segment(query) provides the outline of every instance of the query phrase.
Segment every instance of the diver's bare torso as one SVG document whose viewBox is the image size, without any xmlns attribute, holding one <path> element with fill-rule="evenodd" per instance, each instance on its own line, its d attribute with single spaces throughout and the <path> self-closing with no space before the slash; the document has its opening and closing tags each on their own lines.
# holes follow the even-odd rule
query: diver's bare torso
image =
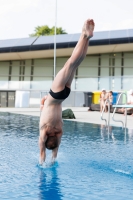
<svg viewBox="0 0 133 200">
<path fill-rule="evenodd" d="M 61 100 L 57 100 L 53 98 L 49 93 L 48 96 L 44 97 L 42 101 L 41 102 L 42 105 L 41 110 L 42 110 L 40 118 L 40 133 L 39 140 L 40 154 L 40 158 L 39 163 L 41 164 L 45 161 L 46 157 L 46 141 L 53 137 L 50 136 L 54 136 L 56 139 L 58 145 L 53 149 L 52 150 L 52 162 L 54 162 L 56 157 L 57 157 L 58 148 L 60 144 L 62 135 L 63 134 L 62 125 L 63 125 L 62 118 L 62 113 Z"/>
<path fill-rule="evenodd" d="M 71 56 L 70 57 L 64 65 L 62 69 L 58 72 L 52 84 L 51 88 L 47 97 L 43 97 L 41 101 L 42 107 L 41 105 L 42 111 L 40 119 L 40 135 L 39 139 L 40 155 L 40 163 L 44 163 L 42 162 L 45 161 L 46 157 L 46 149 L 48 146 L 48 149 L 52 149 L 52 159 L 56 160 L 55 159 L 57 156 L 58 148 L 60 144 L 62 135 L 62 103 L 69 95 L 70 94 L 72 81 L 74 77 L 76 71 L 81 62 L 83 61 L 87 53 L 89 39 L 93 36 L 94 24 L 95 26 L 93 19 L 90 19 L 86 20 L 83 27 L 82 32 L 77 44 L 74 49 Z M 50 137 L 51 134 L 55 134 L 53 135 L 57 137 Z M 54 142 L 52 142 L 52 139 L 54 139 Z M 49 142 L 49 147 L 48 145 Z"/>
<path fill-rule="evenodd" d="M 49 133 L 56 132 L 62 132 L 62 123 L 63 125 L 62 116 L 62 108 L 61 104 L 63 100 L 57 100 L 52 97 L 51 96 L 49 93 L 46 99 L 41 113 L 40 122 L 40 131 L 44 129 Z"/>
</svg>

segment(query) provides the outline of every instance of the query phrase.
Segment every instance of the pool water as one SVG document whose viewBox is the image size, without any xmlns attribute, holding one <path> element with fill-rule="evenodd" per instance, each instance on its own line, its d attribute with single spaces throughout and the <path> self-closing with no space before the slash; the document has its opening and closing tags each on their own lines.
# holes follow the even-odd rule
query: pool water
<svg viewBox="0 0 133 200">
<path fill-rule="evenodd" d="M 39 154 L 38 141 L 39 131 L 38 127 L 39 121 L 39 117 L 35 117 L 31 116 L 5 113 L 0 113 L 0 200 L 6 199 L 13 200 L 15 199 L 34 200 L 108 200 L 112 199 L 117 200 L 133 199 L 133 130 L 129 129 L 125 131 L 118 127 L 110 127 L 109 131 L 103 126 L 94 124 L 64 121 L 64 132 L 59 150 L 57 161 L 54 165 L 50 164 L 51 151 L 47 151 L 48 155 L 44 166 L 40 167 L 38 163 Z"/>
</svg>

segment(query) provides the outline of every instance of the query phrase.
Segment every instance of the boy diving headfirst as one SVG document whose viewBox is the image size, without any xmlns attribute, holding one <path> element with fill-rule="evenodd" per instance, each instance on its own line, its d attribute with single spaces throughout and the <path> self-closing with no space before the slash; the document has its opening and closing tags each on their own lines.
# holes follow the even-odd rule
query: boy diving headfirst
<svg viewBox="0 0 133 200">
<path fill-rule="evenodd" d="M 41 109 L 42 111 L 40 119 L 40 134 L 39 141 L 40 153 L 40 157 L 39 161 L 42 165 L 46 158 L 46 148 L 52 150 L 52 162 L 54 162 L 57 156 L 58 149 L 60 144 L 63 131 L 62 126 L 63 128 L 62 113 L 62 102 L 69 96 L 71 89 L 71 84 L 76 70 L 85 57 L 88 49 L 89 41 L 90 38 L 93 37 L 94 26 L 95 26 L 93 19 L 90 19 L 86 20 L 82 29 L 82 32 L 79 39 L 77 44 L 74 49 L 71 56 L 67 61 L 64 66 L 58 73 L 55 78 L 53 82 L 50 90 L 48 95 L 44 97 L 41 101 Z"/>
</svg>

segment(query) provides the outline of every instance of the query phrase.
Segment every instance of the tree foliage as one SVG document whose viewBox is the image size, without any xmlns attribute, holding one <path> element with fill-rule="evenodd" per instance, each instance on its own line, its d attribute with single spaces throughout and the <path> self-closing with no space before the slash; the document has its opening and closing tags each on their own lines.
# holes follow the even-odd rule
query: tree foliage
<svg viewBox="0 0 133 200">
<path fill-rule="evenodd" d="M 43 26 L 39 26 L 35 27 L 34 33 L 29 35 L 30 37 L 37 36 L 52 35 L 54 35 L 55 31 L 55 27 L 53 26 L 51 29 L 49 26 L 45 25 Z M 61 28 L 62 27 L 57 28 L 59 27 L 56 27 L 56 34 L 68 34 L 65 32 L 66 31 Z"/>
</svg>

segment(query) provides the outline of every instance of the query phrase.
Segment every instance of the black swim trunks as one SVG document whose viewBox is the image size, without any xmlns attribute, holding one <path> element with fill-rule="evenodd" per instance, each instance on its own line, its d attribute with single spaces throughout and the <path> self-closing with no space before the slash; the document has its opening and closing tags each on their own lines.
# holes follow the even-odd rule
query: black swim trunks
<svg viewBox="0 0 133 200">
<path fill-rule="evenodd" d="M 59 92 L 54 93 L 50 88 L 50 91 L 49 92 L 51 96 L 55 99 L 62 100 L 66 99 L 69 95 L 70 93 L 70 88 L 69 88 L 65 86 L 64 90 L 63 90 Z"/>
</svg>

